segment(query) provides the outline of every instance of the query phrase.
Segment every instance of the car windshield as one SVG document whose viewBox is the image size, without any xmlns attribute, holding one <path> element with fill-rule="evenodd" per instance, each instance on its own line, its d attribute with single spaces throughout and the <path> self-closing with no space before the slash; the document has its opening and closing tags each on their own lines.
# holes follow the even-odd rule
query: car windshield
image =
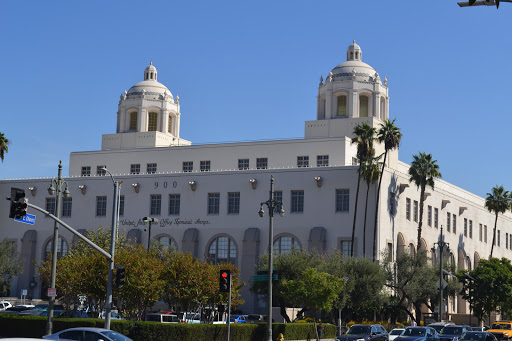
<svg viewBox="0 0 512 341">
<path fill-rule="evenodd" d="M 446 326 L 441 330 L 440 334 L 445 335 L 451 334 L 450 335 L 462 334 L 463 330 L 463 328 L 462 327 L 452 326 Z"/>
<path fill-rule="evenodd" d="M 133 341 L 133 340 L 121 334 L 114 331 L 108 330 L 107 331 L 103 331 L 100 333 L 106 336 L 115 341 Z"/>
<path fill-rule="evenodd" d="M 392 330 L 389 334 L 390 335 L 399 335 L 404 331 L 400 329 L 396 329 Z"/>
<path fill-rule="evenodd" d="M 491 328 L 492 329 L 498 329 L 507 330 L 511 330 L 511 325 L 509 324 L 498 323 L 494 323 Z"/>
<path fill-rule="evenodd" d="M 355 335 L 362 334 L 370 334 L 371 328 L 370 326 L 366 326 L 354 325 L 350 327 L 346 334 L 351 334 Z"/>
<path fill-rule="evenodd" d="M 425 328 L 406 328 L 401 335 L 404 336 L 425 336 L 426 330 Z"/>
<path fill-rule="evenodd" d="M 466 332 L 461 338 L 461 340 L 467 340 L 478 341 L 482 341 L 486 339 L 486 334 L 482 332 Z"/>
</svg>

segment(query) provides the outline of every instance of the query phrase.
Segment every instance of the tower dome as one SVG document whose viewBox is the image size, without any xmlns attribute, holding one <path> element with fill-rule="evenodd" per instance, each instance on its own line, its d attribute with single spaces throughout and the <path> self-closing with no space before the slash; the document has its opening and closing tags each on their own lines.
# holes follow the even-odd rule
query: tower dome
<svg viewBox="0 0 512 341">
<path fill-rule="evenodd" d="M 334 77 L 353 76 L 366 76 L 375 77 L 376 72 L 371 66 L 367 64 L 362 61 L 362 50 L 358 44 L 357 45 L 354 39 L 352 44 L 347 48 L 347 60 L 344 62 L 338 65 L 331 71 Z"/>
<path fill-rule="evenodd" d="M 167 87 L 157 81 L 157 70 L 155 66 L 150 61 L 150 65 L 145 69 L 144 74 L 144 80 L 134 85 L 129 89 L 127 93 L 128 97 L 141 96 L 139 95 L 151 96 L 155 96 L 156 98 L 163 97 L 170 97 L 173 101 L 173 96 Z"/>
</svg>

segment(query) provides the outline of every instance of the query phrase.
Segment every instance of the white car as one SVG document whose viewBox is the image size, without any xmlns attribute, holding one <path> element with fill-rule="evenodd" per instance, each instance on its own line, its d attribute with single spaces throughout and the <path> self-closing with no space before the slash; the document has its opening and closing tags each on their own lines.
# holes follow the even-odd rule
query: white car
<svg viewBox="0 0 512 341">
<path fill-rule="evenodd" d="M 12 304 L 10 302 L 3 300 L 1 300 L 0 303 L 0 311 L 3 311 L 7 309 L 8 308 L 12 307 Z"/>
<path fill-rule="evenodd" d="M 389 332 L 389 341 L 391 341 L 393 340 L 401 334 L 405 329 L 401 328 L 395 328 Z"/>
</svg>

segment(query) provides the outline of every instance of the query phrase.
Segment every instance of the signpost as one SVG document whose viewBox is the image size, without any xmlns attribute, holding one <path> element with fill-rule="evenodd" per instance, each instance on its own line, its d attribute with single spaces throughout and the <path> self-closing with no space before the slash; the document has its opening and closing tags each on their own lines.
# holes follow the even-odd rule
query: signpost
<svg viewBox="0 0 512 341">
<path fill-rule="evenodd" d="M 35 223 L 36 217 L 35 215 L 27 214 L 21 219 L 14 218 L 14 220 L 20 222 L 32 225 L 36 224 Z"/>
<path fill-rule="evenodd" d="M 47 295 L 49 297 L 56 297 L 56 288 L 48 288 Z"/>
</svg>

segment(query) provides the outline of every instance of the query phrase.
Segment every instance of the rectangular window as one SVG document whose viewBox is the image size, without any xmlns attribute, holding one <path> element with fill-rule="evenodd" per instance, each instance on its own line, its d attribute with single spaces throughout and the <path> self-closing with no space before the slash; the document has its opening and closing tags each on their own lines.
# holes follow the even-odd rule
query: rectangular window
<svg viewBox="0 0 512 341">
<path fill-rule="evenodd" d="M 469 238 L 472 239 L 473 233 L 473 224 L 471 219 L 469 222 Z"/>
<path fill-rule="evenodd" d="M 500 247 L 500 230 L 497 230 L 497 246 Z"/>
<path fill-rule="evenodd" d="M 350 257 L 351 255 L 351 247 L 352 243 L 351 240 L 343 240 L 339 243 L 341 244 L 340 247 L 342 256 Z"/>
<path fill-rule="evenodd" d="M 448 211 L 447 216 L 447 231 L 450 232 L 451 230 L 451 215 Z"/>
<path fill-rule="evenodd" d="M 228 214 L 239 214 L 240 206 L 240 192 L 229 192 L 228 195 Z"/>
<path fill-rule="evenodd" d="M 169 215 L 180 215 L 180 203 L 181 199 L 180 194 L 170 194 L 169 197 Z"/>
<path fill-rule="evenodd" d="M 106 174 L 106 165 L 98 165 L 97 167 L 97 171 L 96 175 L 99 176 L 105 176 Z"/>
<path fill-rule="evenodd" d="M 238 169 L 241 170 L 248 170 L 249 168 L 249 159 L 238 159 Z"/>
<path fill-rule="evenodd" d="M 157 172 L 157 164 L 155 163 L 148 163 L 147 166 L 147 174 L 153 174 Z"/>
<path fill-rule="evenodd" d="M 297 167 L 300 168 L 305 167 L 309 167 L 309 156 L 297 156 Z"/>
<path fill-rule="evenodd" d="M 157 119 L 158 113 L 154 112 L 150 112 L 148 116 L 148 131 L 157 131 Z"/>
<path fill-rule="evenodd" d="M 150 215 L 160 215 L 161 213 L 161 196 L 160 194 L 150 195 Z"/>
<path fill-rule="evenodd" d="M 456 219 L 456 214 L 453 214 L 452 217 L 453 222 L 452 231 L 455 235 L 456 233 L 457 222 Z"/>
<path fill-rule="evenodd" d="M 429 205 L 427 209 L 427 223 L 429 227 L 432 227 L 432 206 Z"/>
<path fill-rule="evenodd" d="M 205 161 L 200 161 L 200 170 L 201 172 L 210 171 L 210 169 L 211 161 L 207 160 Z"/>
<path fill-rule="evenodd" d="M 72 198 L 70 197 L 66 197 L 68 198 L 62 198 L 62 217 L 71 217 L 72 205 Z"/>
<path fill-rule="evenodd" d="M 483 231 L 482 224 L 479 224 L 479 241 L 482 242 L 482 237 Z"/>
<path fill-rule="evenodd" d="M 512 234 L 510 234 L 510 245 L 509 243 L 511 250 L 512 248 Z"/>
<path fill-rule="evenodd" d="M 336 212 L 348 212 L 349 210 L 349 189 L 336 189 Z"/>
<path fill-rule="evenodd" d="M 302 213 L 304 210 L 304 191 L 302 190 L 292 190 L 291 193 L 291 213 Z"/>
<path fill-rule="evenodd" d="M 257 158 L 256 167 L 258 169 L 267 169 L 268 167 L 268 158 Z"/>
<path fill-rule="evenodd" d="M 346 116 L 347 114 L 347 96 L 343 95 L 341 95 L 337 97 L 337 116 Z"/>
<path fill-rule="evenodd" d="M 125 197 L 124 195 L 120 195 L 119 202 L 119 216 L 124 216 L 125 199 Z"/>
<path fill-rule="evenodd" d="M 81 176 L 90 176 L 91 174 L 91 167 L 89 166 L 82 166 L 81 171 Z"/>
<path fill-rule="evenodd" d="M 140 174 L 140 164 L 131 164 L 130 167 L 130 174 Z"/>
<path fill-rule="evenodd" d="M 48 197 L 50 198 L 46 198 L 46 211 L 47 211 L 52 214 L 55 215 L 56 205 L 56 198 L 54 197 Z"/>
<path fill-rule="evenodd" d="M 325 167 L 329 166 L 329 155 L 317 155 L 317 167 Z"/>
<path fill-rule="evenodd" d="M 359 111 L 359 117 L 368 117 L 369 109 L 369 98 L 366 96 L 361 96 L 363 95 L 359 96 L 359 106 L 360 104 Z"/>
<path fill-rule="evenodd" d="M 352 157 L 352 165 L 355 166 L 359 165 L 359 162 L 357 158 L 356 157 Z"/>
<path fill-rule="evenodd" d="M 488 226 L 484 225 L 484 242 L 487 243 L 487 227 Z"/>
<path fill-rule="evenodd" d="M 393 247 L 392 243 L 387 243 L 387 257 L 389 261 L 392 261 Z"/>
<path fill-rule="evenodd" d="M 183 162 L 183 172 L 192 172 L 193 170 L 193 161 L 187 161 Z"/>
<path fill-rule="evenodd" d="M 434 208 L 434 227 L 437 228 L 438 228 L 439 214 L 438 208 Z"/>
<path fill-rule="evenodd" d="M 107 198 L 106 196 L 97 196 L 96 199 L 96 216 L 106 216 Z"/>
<path fill-rule="evenodd" d="M 282 203 L 283 202 L 283 198 L 282 191 L 274 191 L 273 200 L 277 201 Z M 277 213 L 279 213 L 281 211 L 282 205 L 277 205 L 274 212 Z"/>
<path fill-rule="evenodd" d="M 464 237 L 467 237 L 468 235 L 468 223 L 467 218 L 464 218 Z"/>
<path fill-rule="evenodd" d="M 220 200 L 220 193 L 208 193 L 208 214 L 211 215 L 217 215 L 219 214 Z"/>
<path fill-rule="evenodd" d="M 136 130 L 137 128 L 137 112 L 131 112 L 130 115 L 130 121 L 129 130 Z"/>
<path fill-rule="evenodd" d="M 413 217 L 415 222 L 418 222 L 418 201 L 414 200 L 413 207 Z"/>
<path fill-rule="evenodd" d="M 407 220 L 411 220 L 411 200 L 410 198 L 406 198 L 406 218 Z"/>
<path fill-rule="evenodd" d="M 507 232 L 506 235 L 506 239 L 505 237 L 506 243 L 506 249 L 508 249 L 508 236 L 509 236 Z"/>
</svg>

